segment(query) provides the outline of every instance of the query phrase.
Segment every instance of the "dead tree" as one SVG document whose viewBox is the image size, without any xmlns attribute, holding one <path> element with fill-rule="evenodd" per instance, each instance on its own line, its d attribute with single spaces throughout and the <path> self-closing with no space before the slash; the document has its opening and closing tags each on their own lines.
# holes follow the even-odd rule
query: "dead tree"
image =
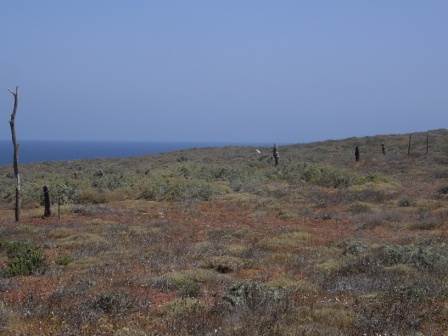
<svg viewBox="0 0 448 336">
<path fill-rule="evenodd" d="M 9 123 L 10 124 L 12 141 L 13 149 L 13 164 L 14 174 L 16 181 L 15 208 L 15 219 L 18 223 L 20 219 L 21 205 L 21 182 L 18 164 L 19 154 L 19 145 L 17 142 L 15 125 L 15 121 L 18 105 L 18 88 L 16 85 L 15 91 L 7 90 L 12 94 L 14 101 L 13 109 L 11 115 Z"/>
<path fill-rule="evenodd" d="M 382 145 L 381 143 L 382 154 L 385 155 L 386 155 L 386 150 L 384 142 Z"/>
<path fill-rule="evenodd" d="M 44 206 L 44 217 L 50 217 L 51 215 L 51 205 L 49 191 L 47 186 L 44 186 L 43 188 Z"/>
<path fill-rule="evenodd" d="M 359 148 L 357 145 L 355 148 L 355 160 L 357 163 L 360 159 L 360 153 Z"/>
<path fill-rule="evenodd" d="M 409 135 L 408 148 L 408 155 L 412 154 L 411 153 L 411 148 L 412 138 L 412 134 Z"/>
<path fill-rule="evenodd" d="M 273 149 L 273 154 L 274 162 L 275 166 L 278 166 L 279 162 L 279 156 L 278 149 L 276 144 L 274 144 Z"/>
</svg>

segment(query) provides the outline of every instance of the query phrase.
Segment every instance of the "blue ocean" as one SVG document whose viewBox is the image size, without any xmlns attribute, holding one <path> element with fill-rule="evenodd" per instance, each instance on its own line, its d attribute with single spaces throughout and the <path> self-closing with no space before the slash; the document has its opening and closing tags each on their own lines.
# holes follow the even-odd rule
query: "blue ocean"
<svg viewBox="0 0 448 336">
<path fill-rule="evenodd" d="M 71 141 L 21 141 L 20 146 L 19 159 L 20 163 L 28 163 L 52 161 L 85 159 L 104 158 L 113 158 L 139 156 L 161 153 L 184 149 L 208 147 L 219 147 L 227 145 L 223 143 L 201 143 L 185 142 L 173 143 L 163 142 L 159 143 L 155 142 L 93 142 Z M 8 141 L 0 141 L 0 165 L 10 164 L 12 158 L 12 144 Z"/>
</svg>

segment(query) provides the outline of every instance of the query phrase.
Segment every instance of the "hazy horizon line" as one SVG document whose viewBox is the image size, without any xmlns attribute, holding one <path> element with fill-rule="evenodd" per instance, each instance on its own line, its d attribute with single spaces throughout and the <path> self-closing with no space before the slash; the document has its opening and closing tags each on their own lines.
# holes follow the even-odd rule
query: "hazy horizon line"
<svg viewBox="0 0 448 336">
<path fill-rule="evenodd" d="M 361 135 L 357 134 L 331 138 L 317 138 L 307 141 L 263 141 L 231 141 L 213 140 L 209 141 L 205 140 L 134 140 L 120 139 L 116 140 L 110 139 L 19 139 L 18 142 L 49 142 L 94 143 L 141 143 L 164 144 L 209 144 L 232 145 L 257 145 L 280 144 L 284 145 L 293 144 L 304 144 L 316 142 L 331 141 L 343 140 L 353 138 L 384 136 L 401 135 L 431 132 L 442 130 L 448 130 L 448 128 L 443 127 L 431 129 L 409 131 L 405 132 L 400 132 L 365 134 Z M 0 138 L 0 142 L 10 142 L 11 138 Z"/>
</svg>

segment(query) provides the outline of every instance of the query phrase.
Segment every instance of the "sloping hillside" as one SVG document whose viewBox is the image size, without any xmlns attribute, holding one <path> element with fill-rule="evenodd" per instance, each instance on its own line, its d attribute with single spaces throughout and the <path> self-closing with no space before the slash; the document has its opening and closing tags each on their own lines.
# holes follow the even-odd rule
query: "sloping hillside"
<svg viewBox="0 0 448 336">
<path fill-rule="evenodd" d="M 280 165 L 274 168 L 270 148 L 260 148 L 261 154 L 251 147 L 195 149 L 141 158 L 46 163 L 23 166 L 24 217 L 20 224 L 13 223 L 14 182 L 9 167 L 0 167 L 0 334 L 9 335 L 419 335 L 444 335 L 448 328 L 448 130 L 429 131 L 429 151 L 426 155 L 427 133 L 413 133 L 411 151 L 408 156 L 409 135 L 387 135 L 280 147 Z M 48 185 L 54 203 L 59 199 L 61 204 L 60 219 L 54 204 L 52 218 L 42 218 L 41 195 L 43 185 Z M 360 146 L 360 161 L 355 163 L 354 146 Z M 386 156 L 382 153 L 381 144 L 385 144 Z"/>
</svg>

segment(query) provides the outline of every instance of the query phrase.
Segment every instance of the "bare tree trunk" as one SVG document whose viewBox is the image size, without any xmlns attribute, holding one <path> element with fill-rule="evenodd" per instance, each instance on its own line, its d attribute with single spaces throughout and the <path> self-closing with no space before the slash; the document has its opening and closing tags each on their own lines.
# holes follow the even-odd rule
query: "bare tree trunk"
<svg viewBox="0 0 448 336">
<path fill-rule="evenodd" d="M 18 88 L 16 85 L 15 91 L 9 90 L 9 92 L 13 95 L 14 103 L 13 109 L 11 115 L 10 122 L 11 133 L 13 148 L 13 165 L 14 173 L 16 181 L 15 209 L 15 219 L 18 223 L 20 219 L 21 205 L 21 182 L 18 164 L 19 154 L 19 144 L 17 143 L 15 125 L 15 119 L 17 111 L 18 105 Z"/>
<path fill-rule="evenodd" d="M 45 186 L 43 187 L 44 205 L 44 217 L 50 217 L 51 215 L 51 205 L 49 191 L 47 186 Z"/>
<path fill-rule="evenodd" d="M 408 155 L 412 154 L 411 153 L 411 148 L 412 134 L 409 135 L 408 150 Z"/>
</svg>

